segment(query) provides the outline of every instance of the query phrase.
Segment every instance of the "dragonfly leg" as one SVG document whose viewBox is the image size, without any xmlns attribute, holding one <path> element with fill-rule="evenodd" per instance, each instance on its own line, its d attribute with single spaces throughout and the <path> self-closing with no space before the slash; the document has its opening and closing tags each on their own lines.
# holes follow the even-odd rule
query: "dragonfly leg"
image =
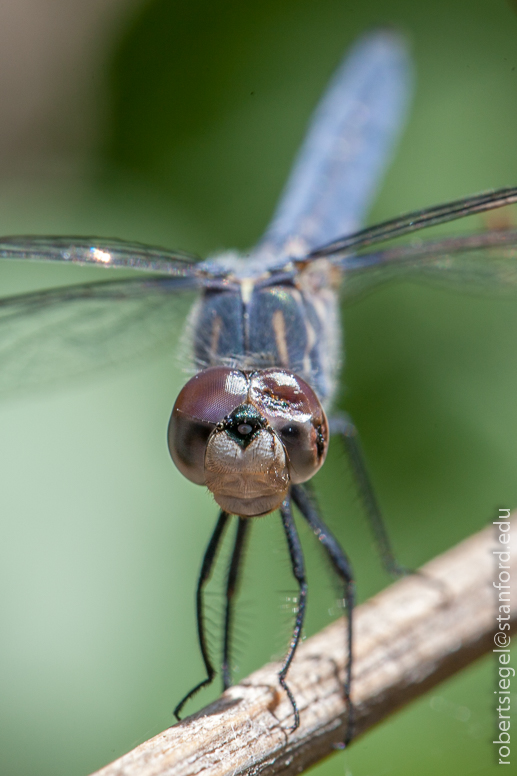
<svg viewBox="0 0 517 776">
<path fill-rule="evenodd" d="M 210 577 L 214 561 L 229 518 L 229 513 L 221 511 L 215 528 L 213 532 L 204 555 L 196 591 L 196 613 L 199 645 L 207 674 L 207 678 L 197 684 L 186 694 L 174 710 L 174 714 L 179 721 L 180 713 L 185 703 L 201 689 L 211 683 L 216 673 L 210 659 L 207 646 L 204 626 L 203 595 L 204 588 Z"/>
<path fill-rule="evenodd" d="M 353 705 L 350 698 L 352 667 L 352 653 L 353 615 L 355 592 L 353 576 L 351 566 L 347 556 L 336 539 L 320 517 L 313 502 L 304 488 L 299 485 L 294 485 L 291 490 L 292 497 L 295 504 L 312 529 L 327 553 L 336 572 L 344 584 L 344 600 L 348 617 L 347 640 L 347 663 L 344 688 L 344 693 L 347 704 L 347 724 L 344 744 L 345 748 L 352 740 L 353 734 L 354 714 Z"/>
<path fill-rule="evenodd" d="M 286 676 L 301 638 L 304 619 L 307 593 L 308 588 L 306 579 L 303 554 L 301 545 L 294 521 L 289 497 L 284 500 L 280 508 L 280 512 L 289 550 L 293 574 L 299 586 L 299 596 L 295 624 L 288 652 L 281 670 L 278 675 L 280 685 L 286 693 L 292 706 L 294 715 L 294 722 L 290 730 L 295 731 L 299 726 L 300 722 L 299 711 L 294 697 L 286 682 Z"/>
<path fill-rule="evenodd" d="M 395 557 L 381 511 L 369 476 L 356 427 L 348 414 L 343 413 L 329 419 L 330 433 L 341 435 L 352 469 L 352 470 L 362 503 L 374 535 L 381 560 L 387 572 L 394 576 L 402 576 L 413 572 L 399 564 Z"/>
<path fill-rule="evenodd" d="M 222 673 L 223 681 L 223 689 L 225 690 L 232 685 L 230 662 L 231 639 L 233 620 L 233 606 L 235 595 L 238 589 L 239 575 L 245 544 L 248 529 L 250 525 L 250 519 L 240 517 L 238 522 L 233 551 L 228 571 L 226 589 L 226 600 L 223 649 Z"/>
</svg>

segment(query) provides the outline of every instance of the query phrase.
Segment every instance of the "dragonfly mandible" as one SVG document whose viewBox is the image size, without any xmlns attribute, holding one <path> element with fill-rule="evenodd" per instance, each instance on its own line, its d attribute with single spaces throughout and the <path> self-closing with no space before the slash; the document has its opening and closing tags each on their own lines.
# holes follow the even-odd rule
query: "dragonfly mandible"
<svg viewBox="0 0 517 776">
<path fill-rule="evenodd" d="M 293 516 L 293 503 L 312 529 L 341 580 L 347 616 L 345 693 L 347 704 L 346 745 L 353 733 L 351 691 L 354 590 L 350 560 L 322 519 L 307 483 L 324 462 L 330 437 L 335 434 L 343 443 L 384 563 L 391 572 L 401 572 L 394 558 L 352 419 L 333 410 L 337 379 L 342 361 L 338 301 L 397 278 L 444 281 L 462 288 L 507 291 L 517 286 L 517 231 L 503 229 L 377 248 L 382 243 L 433 226 L 517 202 L 517 187 L 494 191 L 412 213 L 358 231 L 404 119 L 411 85 L 411 64 L 405 42 L 395 31 L 379 30 L 361 39 L 341 65 L 315 114 L 278 209 L 262 240 L 246 257 L 230 251 L 204 261 L 188 254 L 121 241 L 78 237 L 1 237 L 0 258 L 71 263 L 134 270 L 134 276 L 80 284 L 0 299 L 0 355 L 3 371 L 16 368 L 8 356 L 35 337 L 50 340 L 55 322 L 68 347 L 89 342 L 91 328 L 103 326 L 103 337 L 115 336 L 125 317 L 111 310 L 137 310 L 140 322 L 176 307 L 183 292 L 199 292 L 185 328 L 193 375 L 175 402 L 168 433 L 170 454 L 181 472 L 191 481 L 209 488 L 221 512 L 204 555 L 196 595 L 199 642 L 207 676 L 185 695 L 174 711 L 178 717 L 185 703 L 216 676 L 205 636 L 203 591 L 212 571 L 218 547 L 232 515 L 236 517 L 236 530 L 227 578 L 221 674 L 224 688 L 231 686 L 230 658 L 233 609 L 250 519 L 279 511 L 299 592 L 293 635 L 278 679 L 292 706 L 292 731 L 300 725 L 299 710 L 286 678 L 302 634 L 307 591 L 303 556 Z M 45 349 L 36 349 L 24 368 L 33 375 L 48 368 Z"/>
</svg>

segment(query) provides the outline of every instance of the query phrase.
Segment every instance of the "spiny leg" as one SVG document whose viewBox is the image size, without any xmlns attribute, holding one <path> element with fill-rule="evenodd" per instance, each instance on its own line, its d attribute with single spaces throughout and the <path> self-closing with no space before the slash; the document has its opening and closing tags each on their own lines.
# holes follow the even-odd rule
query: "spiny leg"
<svg viewBox="0 0 517 776">
<path fill-rule="evenodd" d="M 230 658 L 231 640 L 233 620 L 233 607 L 234 597 L 238 589 L 239 575 L 243 553 L 245 548 L 245 542 L 247 533 L 250 523 L 250 518 L 239 518 L 235 539 L 234 547 L 228 571 L 226 590 L 226 601 L 223 650 L 222 673 L 224 690 L 231 686 L 232 682 L 230 664 Z"/>
<path fill-rule="evenodd" d="M 343 413 L 329 419 L 330 434 L 338 434 L 342 437 L 347 455 L 351 464 L 352 470 L 367 517 L 370 523 L 382 562 L 387 572 L 398 577 L 412 572 L 397 562 L 391 544 L 367 469 L 357 430 L 353 422 L 348 414 Z"/>
<path fill-rule="evenodd" d="M 344 690 L 347 703 L 348 717 L 344 745 L 348 745 L 353 737 L 353 706 L 350 699 L 352 666 L 352 647 L 354 595 L 354 582 L 350 563 L 348 557 L 340 546 L 337 540 L 319 516 L 315 507 L 304 488 L 299 485 L 294 485 L 290 491 L 294 502 L 311 527 L 326 551 L 336 572 L 344 583 L 344 597 L 348 619 L 348 628 L 347 649 L 348 655 Z"/>
<path fill-rule="evenodd" d="M 229 518 L 229 513 L 221 511 L 215 528 L 213 532 L 204 555 L 196 591 L 196 613 L 199 645 L 207 674 L 207 678 L 199 683 L 187 693 L 174 710 L 174 714 L 179 721 L 180 713 L 185 703 L 201 689 L 211 683 L 216 673 L 210 659 L 206 642 L 203 614 L 203 590 L 210 577 L 214 561 Z"/>
<path fill-rule="evenodd" d="M 285 691 L 292 705 L 294 716 L 294 723 L 291 728 L 292 732 L 299 727 L 300 721 L 299 712 L 293 695 L 286 682 L 286 676 L 292 661 L 301 637 L 305 612 L 306 598 L 308 589 L 305 574 L 303 552 L 292 514 L 289 497 L 284 500 L 280 508 L 281 517 L 288 544 L 293 573 L 299 585 L 299 598 L 296 618 L 290 645 L 284 664 L 278 675 L 280 685 Z"/>
</svg>

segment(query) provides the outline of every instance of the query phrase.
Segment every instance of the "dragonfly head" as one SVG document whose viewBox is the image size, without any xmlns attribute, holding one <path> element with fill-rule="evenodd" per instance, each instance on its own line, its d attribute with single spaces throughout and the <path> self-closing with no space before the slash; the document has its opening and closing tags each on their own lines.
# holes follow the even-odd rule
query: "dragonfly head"
<svg viewBox="0 0 517 776">
<path fill-rule="evenodd" d="M 305 381 L 288 370 L 275 368 L 252 372 L 246 372 L 224 367 L 213 367 L 200 372 L 183 387 L 174 406 L 169 426 L 168 439 L 170 453 L 178 469 L 191 481 L 208 487 L 222 510 L 242 516 L 257 516 L 266 514 L 278 508 L 287 495 L 290 485 L 303 482 L 311 478 L 324 462 L 328 444 L 328 428 L 325 414 L 315 393 Z"/>
</svg>

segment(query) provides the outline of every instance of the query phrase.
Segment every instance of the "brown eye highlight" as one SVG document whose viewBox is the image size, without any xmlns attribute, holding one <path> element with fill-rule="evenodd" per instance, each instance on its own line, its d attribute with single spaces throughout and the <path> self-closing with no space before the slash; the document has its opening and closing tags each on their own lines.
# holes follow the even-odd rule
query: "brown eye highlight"
<svg viewBox="0 0 517 776">
<path fill-rule="evenodd" d="M 328 426 L 326 417 L 320 402 L 312 388 L 301 378 L 288 370 L 270 369 L 254 374 L 251 379 L 250 390 L 250 398 L 278 435 L 286 451 L 291 482 L 295 484 L 304 482 L 311 478 L 324 462 L 328 447 Z"/>
<path fill-rule="evenodd" d="M 239 405 L 245 401 L 248 393 L 248 379 L 243 372 L 223 367 L 214 367 L 202 371 L 198 373 L 188 381 L 179 394 L 173 409 L 173 413 L 177 411 L 196 419 L 214 424 L 219 422 Z"/>
<path fill-rule="evenodd" d="M 173 409 L 168 428 L 168 446 L 173 461 L 185 477 L 196 484 L 205 484 L 205 453 L 209 437 L 215 427 L 219 423 L 246 399 L 248 391 L 248 379 L 243 372 L 223 367 L 215 367 L 200 372 L 187 382 L 178 396 Z"/>
</svg>

